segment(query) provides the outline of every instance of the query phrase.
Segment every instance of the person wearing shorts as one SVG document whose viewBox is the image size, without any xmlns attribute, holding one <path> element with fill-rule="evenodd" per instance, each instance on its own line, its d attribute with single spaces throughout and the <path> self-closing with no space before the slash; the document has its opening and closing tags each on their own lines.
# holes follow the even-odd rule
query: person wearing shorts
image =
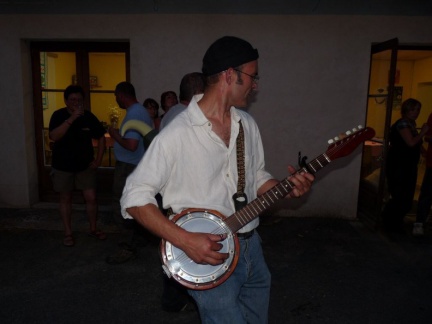
<svg viewBox="0 0 432 324">
<path fill-rule="evenodd" d="M 75 242 L 72 232 L 71 222 L 72 206 L 72 194 L 74 189 L 82 191 L 86 206 L 86 211 L 89 219 L 90 227 L 89 235 L 97 239 L 105 239 L 106 235 L 97 228 L 98 205 L 96 198 L 96 169 L 101 165 L 105 147 L 105 129 L 95 115 L 83 108 L 84 91 L 81 86 L 71 85 L 65 89 L 64 94 L 65 107 L 54 112 L 50 120 L 49 129 L 50 140 L 54 140 L 51 177 L 54 191 L 58 192 L 60 197 L 59 210 L 63 222 L 65 234 L 63 241 L 64 246 L 73 246 Z M 98 142 L 96 159 L 94 156 L 93 139 Z"/>
</svg>

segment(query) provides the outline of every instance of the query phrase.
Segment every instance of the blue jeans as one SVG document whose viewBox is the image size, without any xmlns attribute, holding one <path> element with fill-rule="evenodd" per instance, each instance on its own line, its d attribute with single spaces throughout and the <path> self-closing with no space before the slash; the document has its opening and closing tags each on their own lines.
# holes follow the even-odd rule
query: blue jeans
<svg viewBox="0 0 432 324">
<path fill-rule="evenodd" d="M 421 223 L 425 223 L 429 214 L 432 204 L 432 168 L 426 168 L 423 180 L 419 197 L 416 218 L 416 222 Z"/>
<path fill-rule="evenodd" d="M 188 290 L 189 294 L 194 298 L 200 313 L 202 324 L 210 324 L 233 323 L 237 324 L 248 323 L 255 324 L 268 322 L 268 309 L 270 293 L 271 276 L 263 256 L 260 237 L 256 231 L 255 234 L 247 239 L 240 239 L 240 254 L 237 266 L 231 276 L 221 285 L 211 289 L 202 291 L 194 290 Z"/>
</svg>

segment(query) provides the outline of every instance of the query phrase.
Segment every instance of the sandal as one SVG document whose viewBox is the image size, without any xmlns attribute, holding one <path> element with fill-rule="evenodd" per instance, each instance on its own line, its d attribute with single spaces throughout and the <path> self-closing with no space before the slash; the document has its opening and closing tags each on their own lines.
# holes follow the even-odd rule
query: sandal
<svg viewBox="0 0 432 324">
<path fill-rule="evenodd" d="M 103 232 L 99 230 L 95 230 L 97 231 L 90 232 L 88 235 L 94 238 L 101 240 L 105 240 L 106 238 L 106 234 Z"/>
<path fill-rule="evenodd" d="M 75 243 L 73 238 L 72 235 L 67 235 L 64 237 L 63 244 L 66 246 L 70 247 L 74 246 Z"/>
</svg>

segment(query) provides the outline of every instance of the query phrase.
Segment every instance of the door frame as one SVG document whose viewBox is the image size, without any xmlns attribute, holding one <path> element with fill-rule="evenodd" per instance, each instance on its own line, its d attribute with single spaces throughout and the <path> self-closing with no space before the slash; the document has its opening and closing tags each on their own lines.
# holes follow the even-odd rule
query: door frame
<svg viewBox="0 0 432 324">
<path fill-rule="evenodd" d="M 397 38 L 395 38 L 384 42 L 372 44 L 371 48 L 370 63 L 368 90 L 368 98 L 375 98 L 378 96 L 384 98 L 386 101 L 384 128 L 384 133 L 382 145 L 381 161 L 386 161 L 388 149 L 388 139 L 391 123 L 391 119 L 395 81 L 395 77 L 397 61 L 397 54 L 399 46 L 399 42 Z M 382 162 L 380 175 L 379 175 L 377 191 L 373 192 L 369 187 L 364 184 L 363 179 L 360 178 L 358 204 L 358 217 L 375 229 L 379 220 L 383 204 L 385 192 L 385 171 L 385 163 Z M 370 93 L 370 89 L 373 55 L 385 51 L 391 51 L 390 64 L 388 80 L 388 90 L 386 94 L 378 95 Z M 366 117 L 370 107 L 369 106 L 369 100 L 367 100 L 368 103 L 366 111 Z M 365 145 L 363 148 L 363 157 L 365 150 Z"/>
<path fill-rule="evenodd" d="M 370 74 L 371 76 L 372 59 L 374 54 L 388 50 L 391 50 L 391 56 L 389 78 L 388 93 L 380 96 L 386 99 L 386 108 L 385 125 L 381 159 L 386 162 L 389 147 L 388 142 L 388 138 L 390 130 L 393 110 L 393 100 L 395 85 L 396 70 L 398 61 L 398 54 L 402 51 L 406 50 L 413 51 L 432 51 L 432 45 L 428 44 L 421 45 L 417 44 L 410 45 L 406 44 L 399 44 L 398 39 L 396 38 L 385 42 L 372 44 L 371 49 Z M 365 221 L 371 228 L 376 228 L 380 220 L 381 211 L 384 203 L 384 198 L 387 194 L 386 187 L 386 176 L 385 178 L 386 167 L 384 161 L 382 164 L 379 180 L 377 193 L 373 197 L 375 206 L 373 213 L 365 213 L 364 207 L 361 206 L 362 202 L 362 185 L 363 179 L 360 180 L 358 207 L 358 217 Z M 378 96 L 369 93 L 371 77 L 369 77 L 368 92 L 368 98 L 369 98 Z M 367 114 L 369 108 L 367 106 Z"/>
<path fill-rule="evenodd" d="M 32 71 L 33 103 L 36 155 L 38 175 L 39 200 L 46 202 L 57 201 L 57 195 L 53 192 L 51 181 L 49 175 L 51 167 L 45 165 L 43 150 L 44 145 L 43 136 L 43 118 L 42 91 L 47 89 L 42 89 L 41 84 L 40 61 L 40 52 L 74 52 L 76 55 L 76 77 L 77 83 L 81 85 L 87 93 L 94 92 L 108 92 L 104 91 L 92 90 L 90 86 L 90 77 L 88 53 L 93 52 L 118 53 L 120 52 L 125 54 L 125 63 L 126 81 L 130 81 L 130 41 L 31 41 L 30 48 Z M 113 174 L 113 168 L 99 168 L 97 177 L 98 181 L 98 188 L 102 188 L 110 194 Z M 83 201 L 80 194 L 74 194 L 73 201 L 79 203 Z M 90 94 L 84 98 L 86 106 L 90 108 Z M 55 92 L 62 92 L 65 90 L 48 89 Z"/>
<path fill-rule="evenodd" d="M 386 115 L 385 119 L 383 144 L 382 157 L 383 164 L 382 164 L 380 176 L 379 180 L 378 193 L 377 199 L 378 199 L 377 205 L 379 213 L 380 213 L 383 204 L 383 200 L 385 192 L 385 185 L 386 163 L 384 163 L 387 159 L 387 155 L 389 146 L 389 142 L 388 140 L 390 131 L 391 123 L 392 112 L 394 92 L 397 61 L 397 55 L 399 46 L 399 42 L 397 38 L 395 38 L 385 42 L 377 44 L 372 45 L 371 52 L 371 64 L 373 54 L 374 54 L 388 50 L 391 50 L 391 55 L 389 77 L 388 91 L 386 101 Z"/>
</svg>

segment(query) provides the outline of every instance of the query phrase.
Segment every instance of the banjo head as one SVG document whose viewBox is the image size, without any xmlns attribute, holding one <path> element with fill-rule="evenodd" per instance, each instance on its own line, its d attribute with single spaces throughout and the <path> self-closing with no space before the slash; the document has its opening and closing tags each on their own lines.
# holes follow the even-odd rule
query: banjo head
<svg viewBox="0 0 432 324">
<path fill-rule="evenodd" d="M 190 232 L 198 232 L 215 234 L 217 235 L 227 233 L 227 237 L 224 241 L 218 242 L 222 244 L 221 253 L 228 253 L 229 257 L 222 264 L 214 266 L 210 265 L 197 264 L 187 256 L 184 252 L 165 240 L 161 241 L 161 256 L 163 264 L 163 268 L 167 275 L 188 288 L 196 290 L 202 290 L 216 287 L 226 280 L 231 274 L 237 264 L 239 249 L 238 238 L 233 234 L 224 221 L 224 217 L 219 213 L 215 211 L 194 209 L 188 209 L 174 217 L 173 220 L 178 226 Z"/>
</svg>

